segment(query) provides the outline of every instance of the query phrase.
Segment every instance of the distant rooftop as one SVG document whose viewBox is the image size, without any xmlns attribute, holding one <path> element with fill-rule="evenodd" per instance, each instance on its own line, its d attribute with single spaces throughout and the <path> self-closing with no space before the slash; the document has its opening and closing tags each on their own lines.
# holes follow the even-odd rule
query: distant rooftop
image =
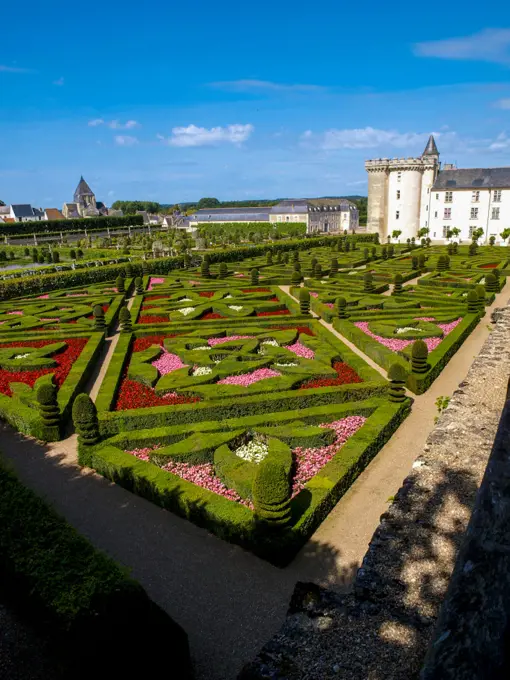
<svg viewBox="0 0 510 680">
<path fill-rule="evenodd" d="M 439 173 L 433 188 L 436 189 L 472 189 L 483 188 L 487 189 L 494 188 L 510 188 L 510 167 L 502 167 L 500 168 L 478 169 L 460 169 L 444 170 Z"/>
</svg>

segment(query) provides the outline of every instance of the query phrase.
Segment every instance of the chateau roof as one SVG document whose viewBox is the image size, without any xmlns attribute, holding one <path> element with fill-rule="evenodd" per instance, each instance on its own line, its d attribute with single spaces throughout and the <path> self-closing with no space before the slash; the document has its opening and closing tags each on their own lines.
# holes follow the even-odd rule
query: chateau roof
<svg viewBox="0 0 510 680">
<path fill-rule="evenodd" d="M 433 135 L 430 135 L 427 144 L 423 153 L 422 156 L 437 155 L 438 157 L 439 153 L 435 140 Z"/>
<path fill-rule="evenodd" d="M 444 170 L 439 173 L 435 183 L 433 189 L 470 189 L 510 188 L 510 167 L 502 167 L 500 168 L 478 169 L 477 168 L 469 169 Z"/>
<path fill-rule="evenodd" d="M 87 183 L 81 175 L 80 181 L 75 191 L 74 196 L 74 201 L 79 203 L 79 197 L 86 195 L 90 196 L 94 196 L 94 194 Z"/>
</svg>

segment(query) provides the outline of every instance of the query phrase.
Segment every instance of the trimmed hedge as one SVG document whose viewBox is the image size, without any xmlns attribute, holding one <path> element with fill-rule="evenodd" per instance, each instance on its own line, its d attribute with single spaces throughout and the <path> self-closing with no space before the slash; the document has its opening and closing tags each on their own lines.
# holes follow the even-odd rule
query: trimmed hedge
<svg viewBox="0 0 510 680">
<path fill-rule="evenodd" d="M 31 491 L 23 486 L 17 478 L 0 462 L 0 575 L 3 594 L 50 640 L 55 656 L 65 666 L 65 677 L 88 678 L 97 675 L 98 667 L 105 676 L 129 677 L 161 674 L 161 668 L 167 666 L 171 658 L 171 676 L 189 680 L 192 676 L 187 636 L 181 627 L 149 599 L 145 591 L 108 557 L 98 551 Z M 123 652 L 127 640 L 131 640 L 136 630 L 136 644 L 130 646 L 129 653 Z"/>
<path fill-rule="evenodd" d="M 72 231 L 77 231 L 103 229 L 126 226 L 143 226 L 143 215 L 127 215 L 125 216 L 112 216 L 84 218 L 77 218 L 56 220 L 15 222 L 0 225 L 0 236 L 43 234 L 47 232 L 56 233 Z"/>
</svg>

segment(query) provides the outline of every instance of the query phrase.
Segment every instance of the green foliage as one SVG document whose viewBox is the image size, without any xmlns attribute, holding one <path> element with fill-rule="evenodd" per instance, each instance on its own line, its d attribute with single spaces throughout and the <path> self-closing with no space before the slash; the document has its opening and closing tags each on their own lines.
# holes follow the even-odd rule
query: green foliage
<svg viewBox="0 0 510 680">
<path fill-rule="evenodd" d="M 395 403 L 400 403 L 405 401 L 405 385 L 408 374 L 403 365 L 399 363 L 395 363 L 390 366 L 388 373 L 388 377 L 390 380 L 389 401 Z"/>
<path fill-rule="evenodd" d="M 395 295 L 401 294 L 403 289 L 402 284 L 402 276 L 400 273 L 396 273 L 394 278 L 394 282 L 393 293 Z"/>
<path fill-rule="evenodd" d="M 139 215 L 128 215 L 121 217 L 92 217 L 85 220 L 81 218 L 66 219 L 62 220 L 34 221 L 7 223 L 0 225 L 0 236 L 7 235 L 23 235 L 42 234 L 48 232 L 59 232 L 101 230 L 105 230 L 109 227 L 122 227 L 127 225 L 136 226 L 143 226 L 143 216 Z"/>
<path fill-rule="evenodd" d="M 373 277 L 371 273 L 368 272 L 364 274 L 363 281 L 364 286 L 363 288 L 364 292 L 369 293 L 373 293 L 375 289 L 373 282 Z"/>
<path fill-rule="evenodd" d="M 418 339 L 414 342 L 412 346 L 411 355 L 412 371 L 419 374 L 426 373 L 428 369 L 427 361 L 428 355 L 428 348 L 426 344 L 423 340 Z"/>
<path fill-rule="evenodd" d="M 438 258 L 436 267 L 437 271 L 445 271 L 447 268 L 447 266 L 444 255 L 440 255 Z"/>
<path fill-rule="evenodd" d="M 210 276 L 210 267 L 209 260 L 204 258 L 201 264 L 201 276 L 205 278 L 209 278 Z"/>
<path fill-rule="evenodd" d="M 221 262 L 219 266 L 219 278 L 222 279 L 226 278 L 228 274 L 228 270 L 227 266 L 225 262 Z"/>
<path fill-rule="evenodd" d="M 96 444 L 100 438 L 97 411 L 94 403 L 87 394 L 82 393 L 77 396 L 74 402 L 72 410 L 72 416 L 75 429 L 78 434 L 80 445 L 89 446 Z"/>
<path fill-rule="evenodd" d="M 302 282 L 303 278 L 300 271 L 294 271 L 291 277 L 291 281 L 292 285 L 298 285 Z"/>
<path fill-rule="evenodd" d="M 95 305 L 93 310 L 94 322 L 94 330 L 102 332 L 106 331 L 106 323 L 104 313 L 101 304 Z"/>
<path fill-rule="evenodd" d="M 128 263 L 125 268 L 125 277 L 128 278 L 132 278 L 134 273 L 132 264 L 130 263 Z"/>
<path fill-rule="evenodd" d="M 316 279 L 318 279 L 322 278 L 322 267 L 320 263 L 318 261 L 316 265 L 315 265 L 313 274 Z"/>
<path fill-rule="evenodd" d="M 492 293 L 498 292 L 499 289 L 498 282 L 497 278 L 491 273 L 490 273 L 486 275 L 485 280 L 485 285 L 487 292 Z"/>
<path fill-rule="evenodd" d="M 123 276 L 119 275 L 116 279 L 115 283 L 118 293 L 124 293 L 125 291 L 125 280 Z"/>
<path fill-rule="evenodd" d="M 289 525 L 291 520 L 290 494 L 291 490 L 288 472 L 283 464 L 277 460 L 273 460 L 268 457 L 261 462 L 258 466 L 253 485 L 252 494 L 256 521 L 268 529 L 279 528 Z"/>
<path fill-rule="evenodd" d="M 143 294 L 144 290 L 143 283 L 143 281 L 141 277 L 136 277 L 134 281 L 136 294 L 139 295 Z"/>
<path fill-rule="evenodd" d="M 412 259 L 412 268 L 413 270 L 417 270 L 419 267 L 419 260 L 417 256 L 413 256 Z"/>
<path fill-rule="evenodd" d="M 36 397 L 37 399 L 39 412 L 43 427 L 44 428 L 58 428 L 60 423 L 60 411 L 57 399 L 57 387 L 51 383 L 45 383 L 38 388 Z"/>
<path fill-rule="evenodd" d="M 259 273 L 258 269 L 254 268 L 251 271 L 251 284 L 254 285 L 258 285 L 259 283 Z"/>
<path fill-rule="evenodd" d="M 119 316 L 119 320 L 122 333 L 128 333 L 132 331 L 132 322 L 131 315 L 129 309 L 125 306 L 123 306 L 120 311 Z"/>
<path fill-rule="evenodd" d="M 333 275 L 334 275 L 338 273 L 339 267 L 338 261 L 336 258 L 332 258 L 330 268 L 330 274 Z"/>
<path fill-rule="evenodd" d="M 343 297 L 338 297 L 335 302 L 337 316 L 341 319 L 346 319 L 348 316 L 346 309 L 347 305 L 346 299 Z"/>
<path fill-rule="evenodd" d="M 476 314 L 479 310 L 479 300 L 477 292 L 474 290 L 470 290 L 467 295 L 467 299 L 468 313 Z"/>
<path fill-rule="evenodd" d="M 310 311 L 310 294 L 307 288 L 300 288 L 299 293 L 300 313 L 304 315 L 308 315 Z"/>
<path fill-rule="evenodd" d="M 474 287 L 478 298 L 479 307 L 480 311 L 484 311 L 485 307 L 485 303 L 486 291 L 484 286 L 480 284 Z"/>
</svg>

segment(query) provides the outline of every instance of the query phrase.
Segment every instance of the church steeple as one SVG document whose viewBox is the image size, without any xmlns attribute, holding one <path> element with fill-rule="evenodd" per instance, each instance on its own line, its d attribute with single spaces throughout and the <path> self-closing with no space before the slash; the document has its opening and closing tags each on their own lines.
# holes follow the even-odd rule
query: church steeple
<svg viewBox="0 0 510 680">
<path fill-rule="evenodd" d="M 422 152 L 422 157 L 428 156 L 432 156 L 439 157 L 439 152 L 433 135 L 431 134 L 429 137 L 427 144 L 423 153 Z"/>
</svg>

